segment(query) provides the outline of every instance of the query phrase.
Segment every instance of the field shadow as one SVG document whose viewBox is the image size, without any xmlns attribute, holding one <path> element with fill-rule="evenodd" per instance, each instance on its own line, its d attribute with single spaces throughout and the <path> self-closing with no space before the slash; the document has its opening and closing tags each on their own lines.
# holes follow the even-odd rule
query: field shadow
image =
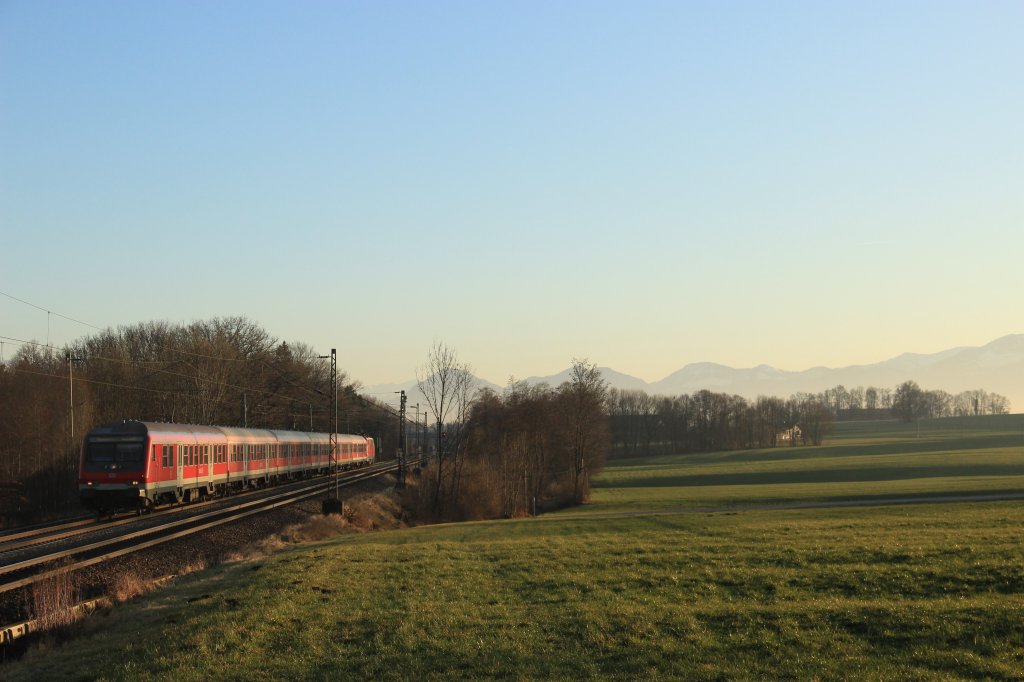
<svg viewBox="0 0 1024 682">
<path fill-rule="evenodd" d="M 619 456 L 609 460 L 607 468 L 657 466 L 755 462 L 776 462 L 853 457 L 924 454 L 938 454 L 951 452 L 976 451 L 1020 447 L 1024 452 L 1024 436 L 1017 434 L 996 434 L 992 435 L 975 435 L 956 438 L 937 438 L 933 437 L 873 443 L 839 443 L 817 446 L 781 446 L 774 448 L 648 456 L 634 458 Z"/>
<path fill-rule="evenodd" d="M 854 469 L 832 469 L 788 471 L 744 472 L 636 477 L 613 481 L 595 481 L 594 488 L 691 487 L 701 486 L 772 485 L 799 483 L 847 483 L 935 478 L 979 476 L 989 477 L 1024 476 L 1024 458 L 1020 464 L 979 464 L 961 463 L 948 465 L 912 466 Z"/>
</svg>

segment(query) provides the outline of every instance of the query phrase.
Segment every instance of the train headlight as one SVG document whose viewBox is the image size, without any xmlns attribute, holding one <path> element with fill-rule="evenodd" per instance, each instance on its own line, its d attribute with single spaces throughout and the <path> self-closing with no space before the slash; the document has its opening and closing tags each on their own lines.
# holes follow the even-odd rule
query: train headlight
<svg viewBox="0 0 1024 682">
<path fill-rule="evenodd" d="M 131 485 L 135 486 L 138 485 L 138 481 L 137 480 L 133 480 L 131 483 Z"/>
<path fill-rule="evenodd" d="M 93 485 L 93 481 L 88 481 L 87 484 L 88 486 L 92 486 Z"/>
</svg>

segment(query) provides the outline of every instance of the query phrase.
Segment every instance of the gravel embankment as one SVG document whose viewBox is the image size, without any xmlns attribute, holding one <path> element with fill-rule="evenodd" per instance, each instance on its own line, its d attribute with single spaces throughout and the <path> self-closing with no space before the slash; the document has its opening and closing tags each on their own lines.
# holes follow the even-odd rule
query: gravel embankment
<svg viewBox="0 0 1024 682">
<path fill-rule="evenodd" d="M 265 540 L 296 524 L 300 524 L 321 515 L 322 495 L 217 527 L 77 571 L 72 578 L 77 601 L 106 596 L 129 595 L 136 587 L 166 576 L 192 572 L 221 562 L 234 556 L 251 554 Z M 37 599 L 32 585 L 23 589 L 0 594 L 0 625 L 15 623 L 33 616 Z M 393 476 L 381 476 L 344 489 L 342 493 L 343 499 L 348 500 L 355 496 L 383 492 L 394 486 Z"/>
</svg>

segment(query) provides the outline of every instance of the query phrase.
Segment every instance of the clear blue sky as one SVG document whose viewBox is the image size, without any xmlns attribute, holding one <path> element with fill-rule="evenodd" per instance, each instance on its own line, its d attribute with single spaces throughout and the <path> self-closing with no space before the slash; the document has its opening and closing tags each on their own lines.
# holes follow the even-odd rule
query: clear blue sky
<svg viewBox="0 0 1024 682">
<path fill-rule="evenodd" d="M 695 360 L 799 369 L 880 361 L 905 351 L 930 352 L 1022 331 L 1024 232 L 1024 2 L 120 2 L 0 1 L 0 290 L 97 326 L 245 314 L 280 338 L 340 349 L 340 364 L 364 384 L 409 379 L 436 338 L 447 342 L 487 380 L 555 373 L 579 356 L 654 381 Z M 44 339 L 47 314 L 0 297 L 0 336 Z M 91 330 L 55 317 L 49 330 L 54 343 L 76 338 Z"/>
</svg>

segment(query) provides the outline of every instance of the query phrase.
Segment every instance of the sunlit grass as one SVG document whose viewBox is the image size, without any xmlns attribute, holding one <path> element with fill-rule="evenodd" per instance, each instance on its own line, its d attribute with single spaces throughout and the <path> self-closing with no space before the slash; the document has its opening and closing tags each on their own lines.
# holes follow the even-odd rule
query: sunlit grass
<svg viewBox="0 0 1024 682">
<path fill-rule="evenodd" d="M 562 512 L 567 514 L 662 509 L 840 501 L 873 497 L 890 498 L 1024 492 L 1024 415 L 923 421 L 921 425 L 898 422 L 840 423 L 834 436 L 821 447 L 794 447 L 612 460 L 595 486 L 590 505 Z"/>
<path fill-rule="evenodd" d="M 118 610 L 77 641 L 1 671 L 10 679 L 595 679 L 680 679 L 1017 678 L 1024 669 L 1024 552 L 1020 543 L 1024 502 L 998 502 L 706 513 L 691 507 L 767 499 L 779 502 L 883 493 L 902 496 L 935 492 L 940 481 L 952 491 L 1024 487 L 1015 467 L 1023 449 L 1009 445 L 899 450 L 900 434 L 883 441 L 893 453 L 836 452 L 821 458 L 722 453 L 714 456 L 662 458 L 610 467 L 586 512 L 690 507 L 687 513 L 597 517 L 568 513 L 524 520 L 460 524 L 360 535 L 293 549 L 257 563 L 239 563 L 183 579 L 178 585 Z M 686 483 L 688 477 L 750 475 L 727 485 Z M 966 456 L 988 470 L 979 478 L 956 472 Z M 899 477 L 900 470 L 929 469 L 935 474 Z M 870 439 L 848 439 L 852 447 L 871 446 Z M 762 482 L 769 473 L 783 481 Z"/>
</svg>

